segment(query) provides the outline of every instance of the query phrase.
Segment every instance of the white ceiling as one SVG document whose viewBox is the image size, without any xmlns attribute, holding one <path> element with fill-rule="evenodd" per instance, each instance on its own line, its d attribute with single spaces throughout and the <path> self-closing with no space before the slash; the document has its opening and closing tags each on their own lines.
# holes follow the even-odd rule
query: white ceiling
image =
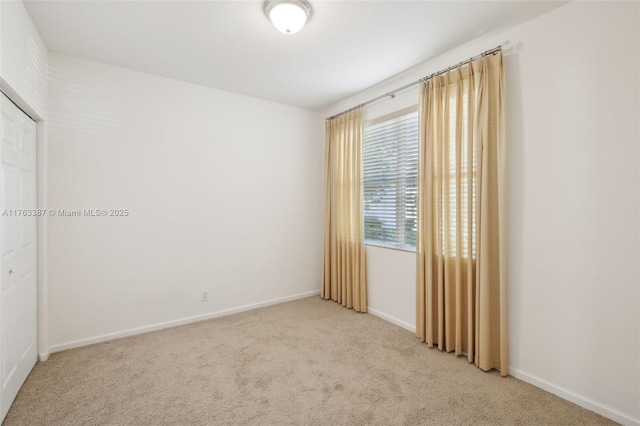
<svg viewBox="0 0 640 426">
<path fill-rule="evenodd" d="M 274 28 L 263 13 L 261 1 L 33 1 L 27 0 L 26 7 L 49 50 L 308 109 L 322 111 L 330 105 L 486 32 L 514 25 L 537 16 L 563 4 L 556 1 L 312 1 L 313 16 L 303 30 L 293 35 L 282 34 Z"/>
</svg>

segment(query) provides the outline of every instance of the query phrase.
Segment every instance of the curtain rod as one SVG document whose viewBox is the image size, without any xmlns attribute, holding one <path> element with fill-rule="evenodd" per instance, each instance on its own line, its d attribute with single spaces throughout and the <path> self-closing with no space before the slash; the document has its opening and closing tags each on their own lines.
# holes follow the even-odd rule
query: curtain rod
<svg viewBox="0 0 640 426">
<path fill-rule="evenodd" d="M 486 56 L 494 54 L 502 50 L 502 45 L 498 46 L 481 53 L 447 68 L 441 70 L 408 84 L 362 103 L 327 118 L 325 120 L 330 120 L 352 111 L 358 108 L 363 107 L 377 101 L 387 97 L 394 98 L 397 92 L 399 92 L 418 84 L 425 82 L 432 78 L 445 73 L 462 66 L 476 59 Z M 506 42 L 502 44 L 509 43 Z"/>
</svg>

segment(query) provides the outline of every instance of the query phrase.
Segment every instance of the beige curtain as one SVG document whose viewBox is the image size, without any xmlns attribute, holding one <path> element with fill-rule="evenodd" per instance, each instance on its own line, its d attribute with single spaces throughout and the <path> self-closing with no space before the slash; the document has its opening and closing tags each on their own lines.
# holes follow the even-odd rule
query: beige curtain
<svg viewBox="0 0 640 426">
<path fill-rule="evenodd" d="M 421 138 L 420 143 L 417 261 L 417 336 L 429 345 L 458 355 L 467 354 L 468 360 L 484 370 L 499 369 L 504 376 L 508 373 L 504 236 L 505 217 L 504 202 L 504 162 L 505 150 L 503 69 L 502 56 L 500 51 L 430 79 L 422 85 L 420 105 Z"/>
<path fill-rule="evenodd" d="M 362 135 L 363 125 L 362 108 L 358 109 L 326 121 L 325 192 L 324 253 L 323 285 L 320 294 L 324 299 L 331 299 L 358 312 L 367 312 L 367 296 L 365 266 L 365 255 L 363 239 L 362 150 Z"/>
</svg>

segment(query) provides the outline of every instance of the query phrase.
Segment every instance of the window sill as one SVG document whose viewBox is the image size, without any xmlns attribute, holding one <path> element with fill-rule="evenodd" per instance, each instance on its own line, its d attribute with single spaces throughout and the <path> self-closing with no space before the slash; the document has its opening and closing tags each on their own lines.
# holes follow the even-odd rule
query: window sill
<svg viewBox="0 0 640 426">
<path fill-rule="evenodd" d="M 369 246 L 386 249 L 397 251 L 412 253 L 416 253 L 416 249 L 414 248 L 406 248 L 394 247 L 386 245 L 373 243 L 369 242 L 364 242 L 365 246 Z"/>
</svg>

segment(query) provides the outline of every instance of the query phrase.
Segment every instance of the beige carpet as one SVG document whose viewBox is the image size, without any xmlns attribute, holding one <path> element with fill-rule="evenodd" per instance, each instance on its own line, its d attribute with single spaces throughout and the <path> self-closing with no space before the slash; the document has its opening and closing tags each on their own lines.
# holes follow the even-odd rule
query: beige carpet
<svg viewBox="0 0 640 426">
<path fill-rule="evenodd" d="M 369 314 L 357 314 L 334 303 L 314 297 L 230 316 L 53 354 L 48 361 L 37 365 L 22 388 L 3 425 L 293 425 L 546 425 L 581 425 L 614 424 L 600 416 L 511 377 L 503 378 L 497 373 L 484 373 L 463 359 L 431 349 L 417 340 L 413 334 Z"/>
</svg>

